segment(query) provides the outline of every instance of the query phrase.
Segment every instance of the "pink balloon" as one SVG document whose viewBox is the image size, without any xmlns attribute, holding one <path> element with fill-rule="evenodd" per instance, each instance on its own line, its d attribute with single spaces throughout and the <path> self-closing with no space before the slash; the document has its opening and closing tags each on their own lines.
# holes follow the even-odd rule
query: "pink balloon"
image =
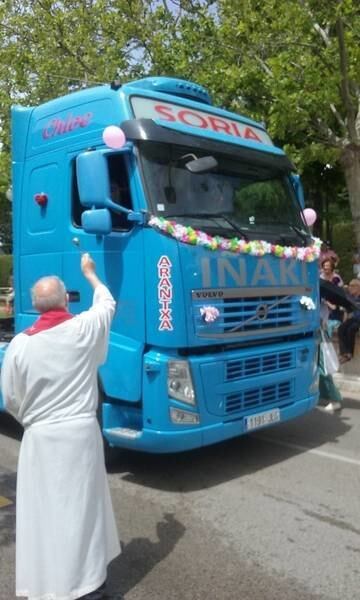
<svg viewBox="0 0 360 600">
<path fill-rule="evenodd" d="M 303 220 L 309 227 L 313 225 L 315 222 L 317 218 L 317 214 L 315 210 L 311 208 L 305 208 L 302 214 L 303 218 Z"/>
<path fill-rule="evenodd" d="M 104 130 L 102 135 L 104 143 L 109 147 L 113 149 L 119 149 L 123 147 L 126 142 L 126 138 L 123 130 L 119 127 L 112 125 L 111 126 L 107 126 Z"/>
</svg>

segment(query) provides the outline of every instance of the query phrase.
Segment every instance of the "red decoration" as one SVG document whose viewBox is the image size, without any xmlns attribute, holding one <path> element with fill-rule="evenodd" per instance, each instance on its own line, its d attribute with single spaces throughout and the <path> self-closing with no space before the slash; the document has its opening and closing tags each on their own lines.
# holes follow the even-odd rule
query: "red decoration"
<svg viewBox="0 0 360 600">
<path fill-rule="evenodd" d="M 47 205 L 48 199 L 48 197 L 46 193 L 37 193 L 39 194 L 35 194 L 34 199 L 37 204 L 42 207 Z"/>
</svg>

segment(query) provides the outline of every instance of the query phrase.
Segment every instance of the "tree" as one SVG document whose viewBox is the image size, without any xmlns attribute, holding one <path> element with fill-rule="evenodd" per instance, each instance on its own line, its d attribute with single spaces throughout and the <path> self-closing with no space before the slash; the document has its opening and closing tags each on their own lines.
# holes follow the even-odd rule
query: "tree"
<svg viewBox="0 0 360 600">
<path fill-rule="evenodd" d="M 35 105 L 83 87 L 110 82 L 116 77 L 125 80 L 141 76 L 145 73 L 147 66 L 142 60 L 144 52 L 134 35 L 142 25 L 149 20 L 154 9 L 151 2 L 135 0 L 4 0 L 0 4 L 0 220 L 0 236 L 5 237 L 7 243 L 10 230 L 10 211 L 6 193 L 10 185 L 10 108 L 12 104 Z"/>
<path fill-rule="evenodd" d="M 128 80 L 150 74 L 172 75 L 197 81 L 209 89 L 216 103 L 265 122 L 276 143 L 284 146 L 301 172 L 309 173 L 317 163 L 322 173 L 327 164 L 345 178 L 358 247 L 360 243 L 360 12 L 357 0 L 164 0 L 4 0 L 0 5 L 0 133 L 4 157 L 0 161 L 0 193 L 8 184 L 5 173 L 9 148 L 9 107 L 11 103 L 35 104 L 80 87 L 117 78 Z"/>
<path fill-rule="evenodd" d="M 264 2 L 249 1 L 242 4 L 245 9 L 239 20 L 238 37 L 251 48 L 250 65 L 255 59 L 263 74 L 264 81 L 263 88 L 269 101 L 267 115 L 269 127 L 274 136 L 282 140 L 300 167 L 317 159 L 323 164 L 340 165 L 345 178 L 357 243 L 360 248 L 360 17 L 359 5 L 351 0 L 325 2 L 321 0 L 308 1 L 304 0 L 268 0 Z M 224 26 L 230 21 L 228 12 L 231 2 L 224 1 Z M 263 23 L 264 36 L 260 34 L 259 23 Z M 247 72 L 249 58 L 243 66 Z"/>
<path fill-rule="evenodd" d="M 190 72 L 198 80 L 211 88 L 215 97 L 227 107 L 265 121 L 275 141 L 284 146 L 300 170 L 305 172 L 308 166 L 318 162 L 321 173 L 328 164 L 345 179 L 357 244 L 360 249 L 360 8 L 358 0 L 222 0 L 205 5 L 188 1 L 188 10 L 181 18 L 173 60 L 173 71 Z"/>
<path fill-rule="evenodd" d="M 343 178 L 346 185 L 357 243 L 360 249 L 360 10 L 358 0 L 242 0 L 194 1 L 178 2 L 179 8 L 176 18 L 166 20 L 161 35 L 162 44 L 154 44 L 156 32 L 151 36 L 146 28 L 139 40 L 149 52 L 153 72 L 171 74 L 192 78 L 210 89 L 216 102 L 227 108 L 266 122 L 268 128 L 275 141 L 284 147 L 306 179 L 316 164 L 319 169 L 319 182 L 326 168 L 331 167 L 338 177 L 337 188 L 341 187 Z"/>
</svg>

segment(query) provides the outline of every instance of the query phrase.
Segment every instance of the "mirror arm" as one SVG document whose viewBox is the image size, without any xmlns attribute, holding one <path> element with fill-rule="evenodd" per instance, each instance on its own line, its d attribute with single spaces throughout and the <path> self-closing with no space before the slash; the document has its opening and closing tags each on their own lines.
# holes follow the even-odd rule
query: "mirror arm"
<svg viewBox="0 0 360 600">
<path fill-rule="evenodd" d="M 137 212 L 126 208 L 113 202 L 111 199 L 107 198 L 106 201 L 106 207 L 111 208 L 114 212 L 126 214 L 129 221 L 136 222 L 143 225 L 147 223 L 148 219 L 147 211 Z"/>
</svg>

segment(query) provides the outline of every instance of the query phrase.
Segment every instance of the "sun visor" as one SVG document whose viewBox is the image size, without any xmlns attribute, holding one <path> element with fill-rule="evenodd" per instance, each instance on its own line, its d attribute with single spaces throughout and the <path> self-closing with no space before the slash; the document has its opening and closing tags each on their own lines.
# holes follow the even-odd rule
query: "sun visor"
<svg viewBox="0 0 360 600">
<path fill-rule="evenodd" d="M 121 122 L 121 127 L 125 134 L 127 140 L 136 141 L 149 141 L 186 146 L 196 149 L 200 149 L 208 153 L 218 153 L 227 154 L 234 158 L 246 161 L 251 161 L 257 165 L 288 172 L 297 170 L 282 150 L 274 146 L 266 146 L 259 143 L 207 131 L 204 133 L 201 129 L 193 127 L 187 127 L 177 124 L 158 122 L 152 119 L 133 119 Z"/>
</svg>

